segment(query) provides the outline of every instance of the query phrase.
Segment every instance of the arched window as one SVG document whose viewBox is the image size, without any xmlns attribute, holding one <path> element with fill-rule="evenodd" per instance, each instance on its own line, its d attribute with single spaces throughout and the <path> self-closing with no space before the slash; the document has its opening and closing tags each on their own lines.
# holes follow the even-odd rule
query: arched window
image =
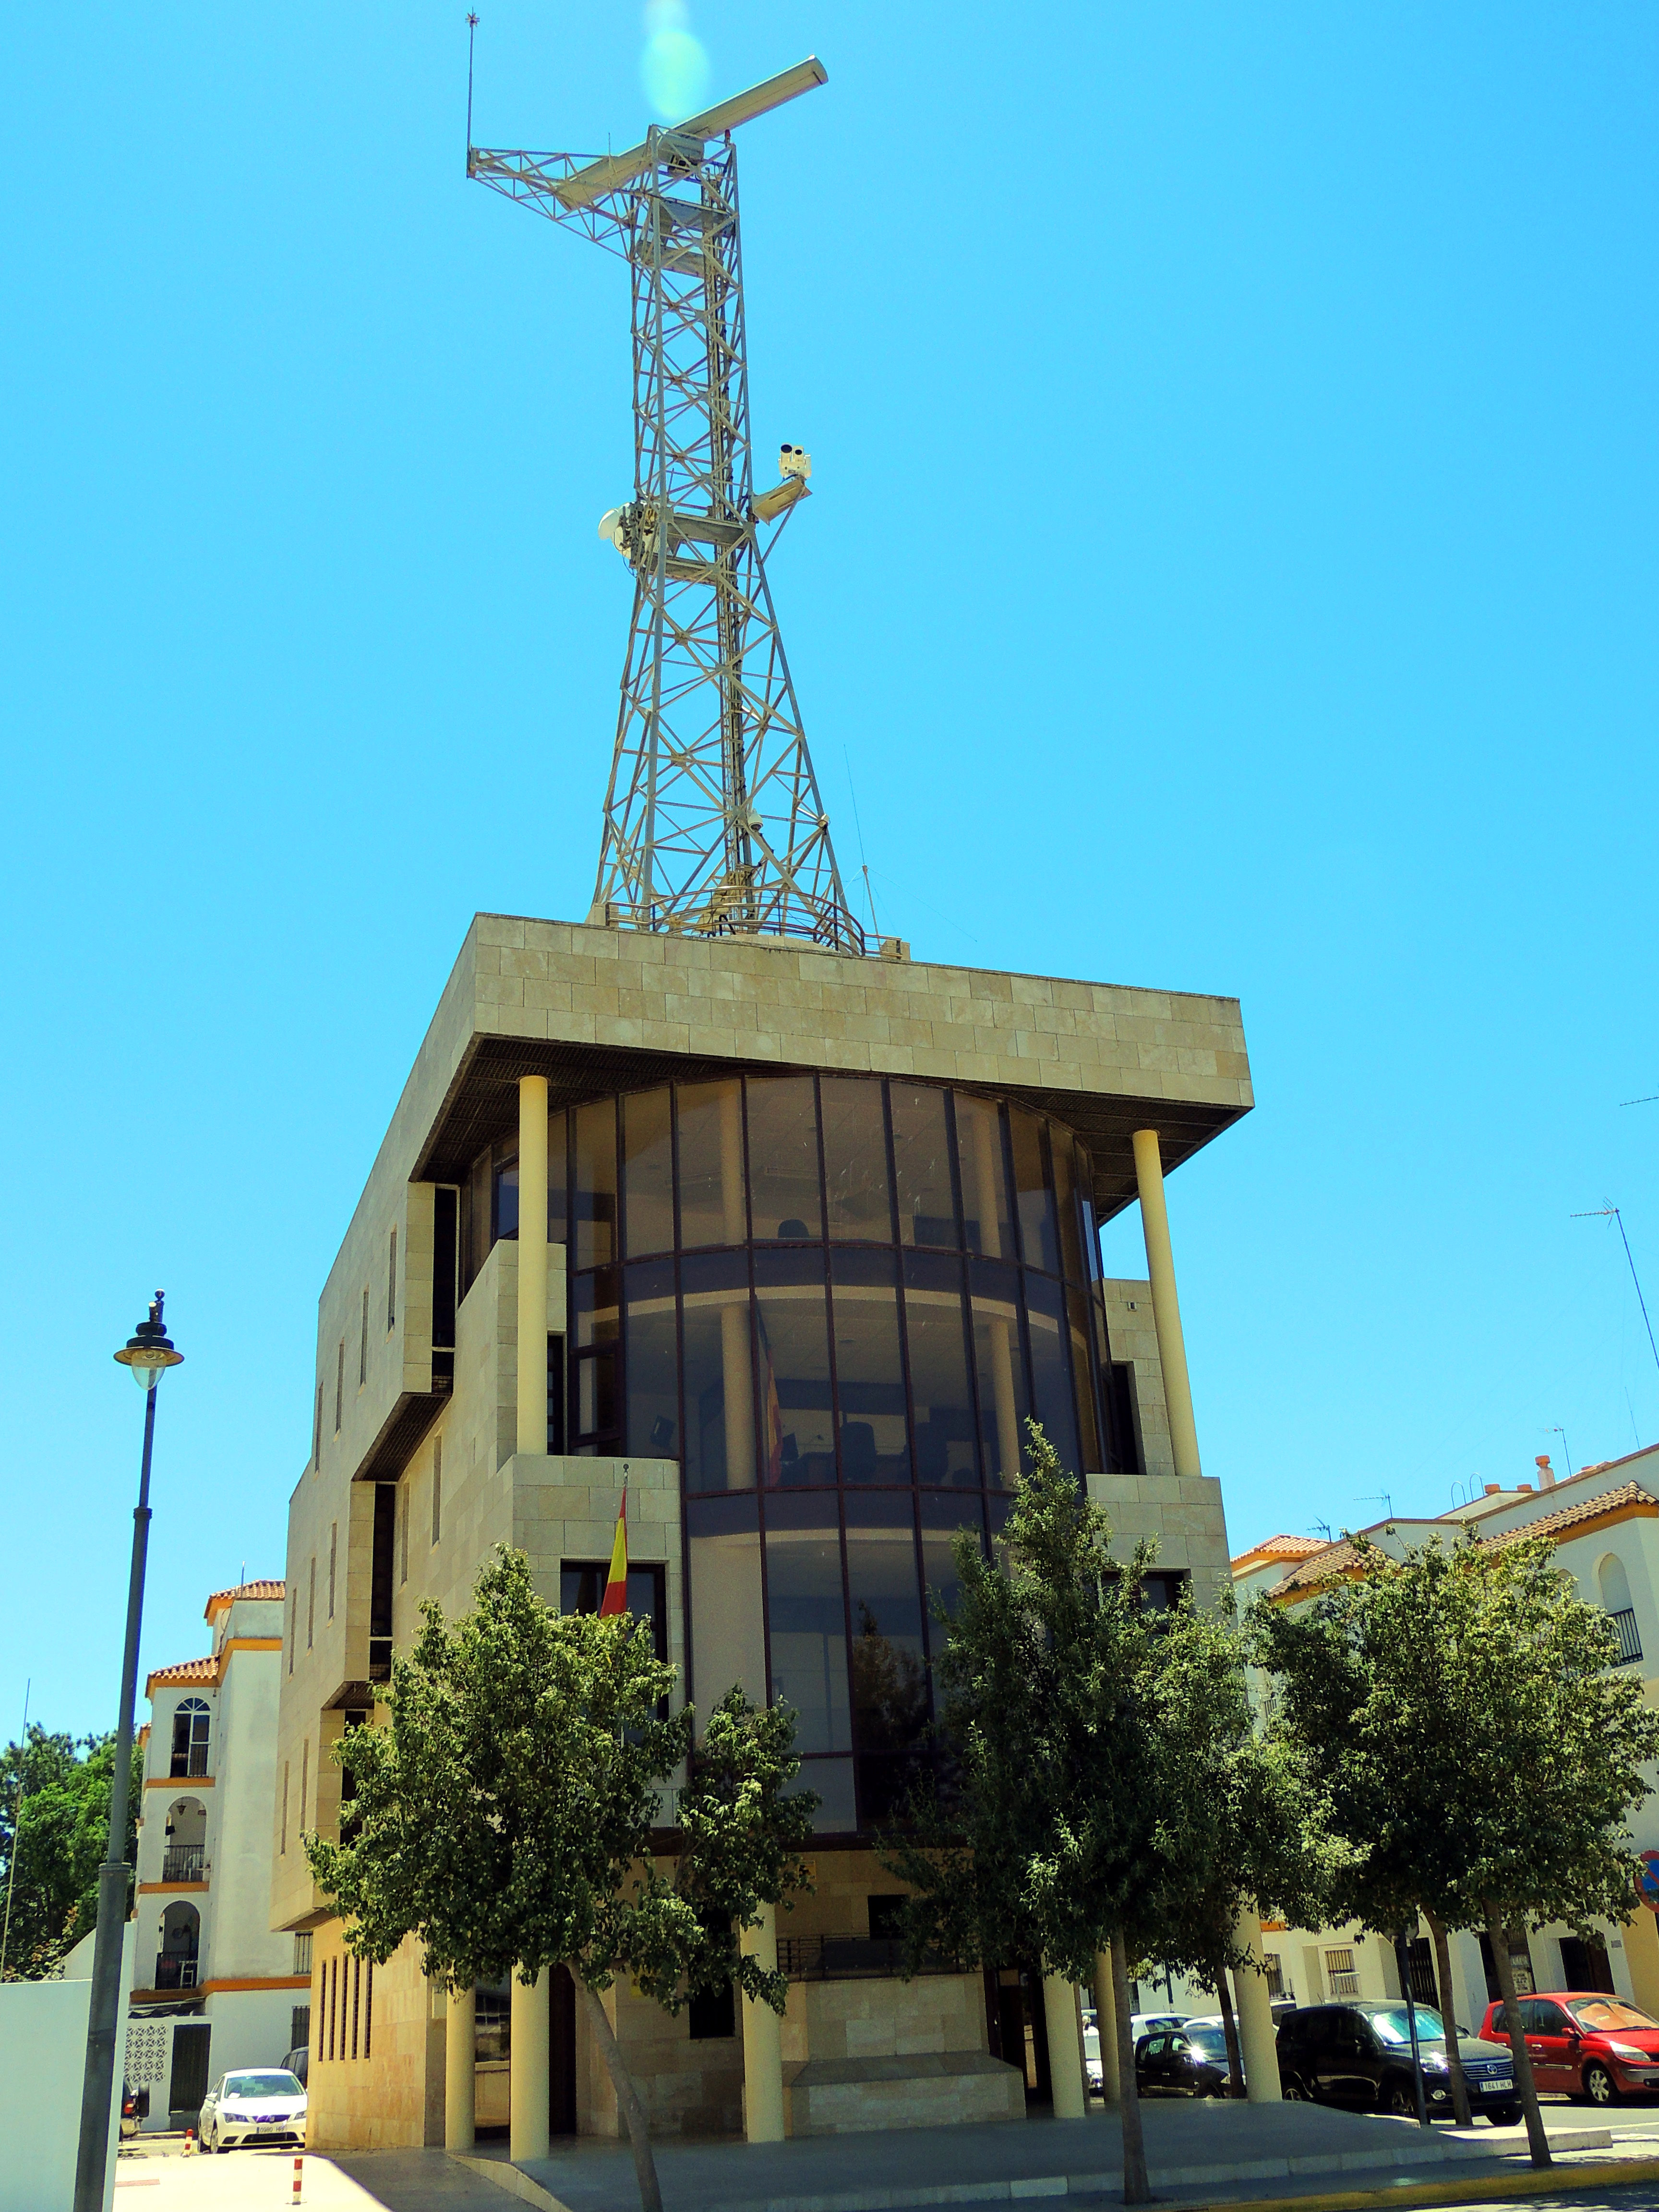
<svg viewBox="0 0 1659 2212">
<path fill-rule="evenodd" d="M 208 1771 L 210 1714 L 208 1706 L 202 1699 L 185 1699 L 174 1709 L 170 1773 L 173 1778 L 205 1776 Z"/>
<path fill-rule="evenodd" d="M 193 1904 L 176 1900 L 165 1908 L 158 1929 L 161 1946 L 155 1960 L 155 1989 L 189 1989 L 197 1986 L 200 1933 L 200 1915 Z"/>
<path fill-rule="evenodd" d="M 201 1800 L 192 1797 L 181 1797 L 170 1806 L 166 1820 L 162 1876 L 164 1881 L 197 1881 L 204 1879 L 206 1813 Z"/>
<path fill-rule="evenodd" d="M 1609 1553 L 1601 1559 L 1597 1568 L 1597 1580 L 1601 1606 L 1611 1614 L 1632 1610 L 1632 1599 L 1627 1573 L 1623 1563 L 1616 1554 Z"/>
</svg>

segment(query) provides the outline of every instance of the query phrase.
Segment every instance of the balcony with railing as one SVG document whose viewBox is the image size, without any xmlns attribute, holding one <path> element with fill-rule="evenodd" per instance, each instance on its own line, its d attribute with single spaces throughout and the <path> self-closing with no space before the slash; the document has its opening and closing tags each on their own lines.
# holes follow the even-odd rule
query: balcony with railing
<svg viewBox="0 0 1659 2212">
<path fill-rule="evenodd" d="M 204 1846 L 200 1844 L 173 1845 L 167 1846 L 163 1858 L 161 1879 L 164 1883 L 199 1882 L 204 1881 Z"/>
<path fill-rule="evenodd" d="M 838 1980 L 850 1978 L 896 1978 L 902 1974 L 904 1948 L 900 1942 L 887 1939 L 833 1936 L 807 1936 L 777 1939 L 778 1967 L 792 1981 Z M 927 1958 L 916 1970 L 922 1974 L 942 1974 L 957 1971 L 942 1960 Z"/>
<path fill-rule="evenodd" d="M 1611 1611 L 1608 1616 L 1614 1628 L 1618 1644 L 1618 1664 L 1624 1665 L 1640 1662 L 1644 1656 L 1634 1611 L 1632 1607 Z"/>
<path fill-rule="evenodd" d="M 155 1957 L 154 1988 L 158 1990 L 193 1989 L 197 1986 L 198 1961 L 197 1955 L 161 1953 Z"/>
</svg>

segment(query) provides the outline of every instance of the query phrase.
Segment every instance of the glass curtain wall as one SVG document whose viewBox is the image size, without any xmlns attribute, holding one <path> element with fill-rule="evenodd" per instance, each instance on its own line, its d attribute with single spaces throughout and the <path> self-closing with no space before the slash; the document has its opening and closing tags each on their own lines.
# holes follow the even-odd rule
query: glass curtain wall
<svg viewBox="0 0 1659 2212">
<path fill-rule="evenodd" d="M 1135 1451 L 1110 1365 L 1087 1153 L 1064 1125 L 1004 1101 L 894 1079 L 789 1074 L 665 1086 L 555 1114 L 550 1130 L 549 1233 L 568 1246 L 570 1449 L 580 1455 L 674 1458 L 683 1469 L 692 1695 L 705 1710 L 735 1684 L 754 1699 L 786 1698 L 798 1711 L 802 1785 L 820 1794 L 819 1830 L 848 1832 L 884 1816 L 900 1800 L 927 1740 L 938 1654 L 927 1593 L 954 1601 L 951 1534 L 968 1527 L 983 1544 L 1000 1528 L 1034 1414 L 1066 1464 L 1083 1471 L 1133 1469 Z M 516 1144 L 484 1153 L 471 1178 L 465 1240 L 470 1282 L 495 1237 L 517 1234 Z"/>
</svg>

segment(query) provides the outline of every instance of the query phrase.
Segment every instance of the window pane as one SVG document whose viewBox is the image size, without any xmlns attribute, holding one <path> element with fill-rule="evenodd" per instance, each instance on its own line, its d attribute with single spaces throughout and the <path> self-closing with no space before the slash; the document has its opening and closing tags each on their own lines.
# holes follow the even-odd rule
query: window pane
<svg viewBox="0 0 1659 2212">
<path fill-rule="evenodd" d="M 834 1498 L 779 1502 L 815 1508 L 817 1525 L 777 1527 L 777 1513 L 769 1507 L 766 1548 L 769 1626 L 773 1698 L 793 1706 L 798 1717 L 796 1748 L 804 1753 L 850 1750 L 850 1716 L 840 1536 L 836 1527 L 823 1524 L 836 1512 Z"/>
<path fill-rule="evenodd" d="M 881 1082 L 875 1079 L 825 1078 L 820 1081 L 829 1229 L 830 1237 L 890 1243 L 894 1235 Z"/>
<path fill-rule="evenodd" d="M 904 1261 L 906 1329 L 915 1416 L 915 1461 L 918 1481 L 925 1485 L 977 1485 L 979 1480 L 968 1368 L 961 1263 L 954 1259 L 909 1252 Z"/>
<path fill-rule="evenodd" d="M 623 1101 L 627 1251 L 632 1256 L 670 1250 L 674 1245 L 669 1092 L 665 1089 L 629 1096 Z"/>
<path fill-rule="evenodd" d="M 737 1685 L 757 1708 L 767 1704 L 760 1540 L 755 1501 L 751 1497 L 690 1501 L 687 1512 L 691 1614 L 691 1692 L 702 1723 L 727 1690 Z"/>
<path fill-rule="evenodd" d="M 820 1801 L 813 1820 L 814 1832 L 820 1834 L 849 1833 L 857 1828 L 851 1759 L 811 1759 L 804 1763 L 796 1779 L 781 1792 L 786 1796 L 810 1790 Z"/>
<path fill-rule="evenodd" d="M 681 1270 L 684 1367 L 685 1480 L 689 1492 L 753 1489 L 756 1479 L 754 1407 L 747 1259 L 744 1254 L 722 1254 L 685 1259 Z"/>
<path fill-rule="evenodd" d="M 1020 1336 L 1017 1273 L 1012 1267 L 977 1260 L 971 1264 L 972 1316 L 981 1441 L 988 1485 L 1010 1487 L 1022 1466 L 1030 1404 Z"/>
<path fill-rule="evenodd" d="M 740 1243 L 747 1235 L 743 1182 L 742 1101 L 738 1082 L 734 1079 L 706 1084 L 678 1085 L 676 1093 L 679 1159 L 680 1241 L 683 1246 Z"/>
<path fill-rule="evenodd" d="M 614 1101 L 606 1100 L 577 1109 L 574 1115 L 575 1226 L 575 1263 L 579 1267 L 608 1263 L 617 1258 L 617 1190 L 616 1112 Z"/>
<path fill-rule="evenodd" d="M 1028 1263 L 1058 1273 L 1058 1251 L 1053 1203 L 1044 1172 L 1041 1123 L 1036 1116 L 1017 1108 L 1008 1109 L 1018 1216 L 1024 1254 Z"/>
<path fill-rule="evenodd" d="M 597 1346 L 614 1346 L 618 1340 L 621 1270 L 606 1267 L 576 1276 L 572 1282 L 571 1298 L 575 1346 L 580 1350 Z"/>
<path fill-rule="evenodd" d="M 921 1599 L 910 1500 L 862 1500 L 862 1520 L 875 1504 L 902 1507 L 902 1520 L 882 1526 L 848 1527 L 845 1543 L 852 1634 L 851 1671 L 856 1741 L 861 1754 L 913 1753 L 925 1735 L 929 1717 Z"/>
<path fill-rule="evenodd" d="M 516 1156 L 509 1158 L 497 1158 L 493 1171 L 492 1242 L 517 1237 L 519 1224 L 519 1169 Z"/>
<path fill-rule="evenodd" d="M 756 1297 L 762 1464 L 768 1485 L 833 1485 L 836 1480 L 823 1265 L 819 1253 L 756 1253 Z"/>
<path fill-rule="evenodd" d="M 961 1583 L 951 1545 L 958 1529 L 968 1528 L 984 1549 L 983 1510 L 978 1498 L 928 1495 L 920 1498 L 923 1577 L 927 1607 L 927 1636 L 936 1659 L 943 1648 L 946 1632 L 931 1615 L 933 1601 L 943 1603 L 948 1613 L 954 1615 L 961 1596 Z"/>
<path fill-rule="evenodd" d="M 617 1391 L 617 1356 L 620 1334 L 620 1269 L 609 1267 L 576 1276 L 572 1282 L 576 1357 L 574 1363 L 574 1409 L 579 1452 L 592 1456 L 600 1442 L 620 1442 L 622 1409 Z"/>
<path fill-rule="evenodd" d="M 819 1192 L 817 1125 L 812 1078 L 749 1079 L 747 1087 L 750 1179 L 754 1237 L 757 1240 L 817 1238 L 823 1233 Z"/>
<path fill-rule="evenodd" d="M 550 1115 L 548 1168 L 549 1219 L 548 1233 L 550 1243 L 567 1243 L 568 1234 L 568 1188 L 569 1115 L 562 1111 Z"/>
<path fill-rule="evenodd" d="M 945 1094 L 940 1089 L 895 1083 L 890 1084 L 897 1193 L 900 1239 L 904 1244 L 954 1246 L 957 1243 L 945 1114 Z"/>
<path fill-rule="evenodd" d="M 658 1261 L 629 1267 L 626 1272 L 627 1304 L 624 1373 L 627 1393 L 626 1450 L 656 1459 L 678 1458 L 679 1419 L 677 1332 L 672 1261 Z"/>
<path fill-rule="evenodd" d="M 1084 1261 L 1086 1279 L 1091 1285 L 1100 1279 L 1101 1273 L 1099 1229 L 1093 1198 L 1094 1170 L 1091 1154 L 1080 1144 L 1074 1148 L 1074 1165 L 1082 1225 Z"/>
<path fill-rule="evenodd" d="M 842 1478 L 848 1485 L 882 1483 L 909 1485 L 911 1479 L 897 1305 L 896 1257 L 890 1253 L 837 1251 L 831 1253 L 832 1304 Z"/>
<path fill-rule="evenodd" d="M 1096 1392 L 1090 1340 L 1089 1298 L 1082 1290 L 1068 1287 L 1066 1293 L 1071 1354 L 1081 1441 L 1080 1472 L 1105 1472 L 1096 1410 Z"/>
<path fill-rule="evenodd" d="M 1053 1122 L 1048 1125 L 1049 1149 L 1059 1228 L 1060 1254 L 1066 1276 L 1073 1280 L 1082 1280 L 1085 1273 L 1079 1230 L 1079 1220 L 1073 1166 L 1073 1141 L 1068 1132 Z"/>
<path fill-rule="evenodd" d="M 1016 1249 L 1000 1109 L 994 1103 L 957 1093 L 954 1100 L 961 1173 L 965 1241 L 969 1249 L 993 1258 L 1012 1258 Z"/>
<path fill-rule="evenodd" d="M 1075 1473 L 1079 1468 L 1078 1439 L 1059 1286 L 1029 1273 L 1024 1279 L 1036 1414 L 1063 1467 Z"/>
</svg>

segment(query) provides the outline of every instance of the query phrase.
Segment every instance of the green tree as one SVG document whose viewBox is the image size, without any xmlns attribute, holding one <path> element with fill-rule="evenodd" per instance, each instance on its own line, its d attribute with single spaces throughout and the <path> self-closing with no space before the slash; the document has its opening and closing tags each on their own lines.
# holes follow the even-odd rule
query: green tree
<svg viewBox="0 0 1659 2212">
<path fill-rule="evenodd" d="M 964 1968 L 1019 1964 L 1078 1983 L 1092 1979 L 1097 1955 L 1113 1945 L 1121 2044 L 1127 2031 L 1127 1959 L 1132 1955 L 1155 1823 L 1152 1666 L 1155 1634 L 1139 1587 L 1152 1555 L 1143 1547 L 1125 1568 L 1110 1559 L 1111 1527 L 1032 1423 L 1030 1469 L 1018 1486 L 1000 1565 L 986 1559 L 970 1533 L 959 1534 L 953 1548 L 961 1592 L 939 1667 L 943 1731 L 954 1766 L 949 1801 L 923 1793 L 913 1799 L 905 1824 L 883 1838 L 882 1863 L 913 1889 L 903 1915 L 908 1970 L 935 1954 Z M 1125 2202 L 1151 2201 L 1132 2064 L 1122 2088 Z"/>
<path fill-rule="evenodd" d="M 1625 1921 L 1633 1910 L 1636 1859 L 1625 1820 L 1649 1793 L 1640 1766 L 1659 1756 L 1659 1717 L 1644 1705 L 1640 1685 L 1615 1672 L 1616 1640 L 1604 1612 L 1579 1600 L 1547 1537 L 1484 1543 L 1473 1536 L 1449 1550 L 1437 1539 L 1397 1562 L 1357 1538 L 1358 1571 L 1297 1610 L 1259 1601 L 1250 1617 L 1259 1662 L 1276 1676 L 1277 1732 L 1315 1762 L 1329 1790 L 1334 1821 L 1355 1849 L 1338 1899 L 1342 1914 L 1385 1933 L 1420 1909 L 1436 1929 L 1451 2045 L 1457 2027 L 1444 1963 L 1444 1929 L 1469 1926 L 1488 1935 L 1503 1998 L 1534 2165 L 1551 2163 L 1515 1997 L 1509 1941 L 1510 1926 L 1562 1920 L 1584 1934 L 1595 1916 Z"/>
<path fill-rule="evenodd" d="M 22 1742 L 12 1741 L 0 1756 L 0 1915 L 10 1893 L 10 1917 L 3 1962 L 6 1979 L 40 1979 L 53 1975 L 65 1956 L 96 1924 L 98 1874 L 106 1848 L 115 1741 L 113 1733 L 77 1738 L 31 1726 Z M 142 1755 L 135 1749 L 125 1856 L 135 1862 L 137 1808 L 142 1802 Z"/>
<path fill-rule="evenodd" d="M 516 1973 L 528 1985 L 549 1966 L 569 1970 L 618 2096 L 646 2212 L 661 2212 L 646 2115 L 599 1997 L 621 1971 L 672 2014 L 696 1993 L 732 1986 L 782 2013 L 787 1983 L 740 1952 L 739 1931 L 809 1885 L 803 1857 L 817 1799 L 784 1792 L 799 1771 L 787 1709 L 756 1711 L 735 1689 L 714 1707 L 694 1752 L 692 1710 L 661 1715 L 676 1670 L 656 1659 L 649 1622 L 553 1613 L 536 1595 L 524 1555 L 502 1546 L 477 1577 L 472 1612 L 452 1626 L 430 1602 L 412 1656 L 394 1662 L 387 1727 L 353 1730 L 335 1748 L 356 1783 L 350 1840 L 336 1844 L 309 1835 L 305 1844 L 315 1880 L 348 1922 L 347 1945 L 381 1963 L 412 1933 L 420 1941 L 425 1972 L 453 1990 Z M 651 1854 L 661 1790 L 690 1755 L 689 1779 L 679 1797 L 680 1855 L 665 1875 Z"/>
<path fill-rule="evenodd" d="M 1237 2026 L 1227 1989 L 1227 1969 L 1249 1970 L 1249 1956 L 1236 1931 L 1247 1903 L 1297 1926 L 1320 1925 L 1334 1884 L 1352 1854 L 1331 1832 L 1328 1804 L 1298 1746 L 1259 1735 L 1247 1691 L 1244 1644 L 1227 1593 L 1216 1611 L 1200 1610 L 1188 1595 L 1164 1620 L 1152 1654 L 1153 1741 L 1157 1762 L 1154 1847 L 1135 1933 L 1140 1948 L 1166 1967 L 1195 1975 L 1218 1992 L 1226 2039 L 1232 2094 L 1242 2096 L 1244 2087 Z"/>
</svg>

